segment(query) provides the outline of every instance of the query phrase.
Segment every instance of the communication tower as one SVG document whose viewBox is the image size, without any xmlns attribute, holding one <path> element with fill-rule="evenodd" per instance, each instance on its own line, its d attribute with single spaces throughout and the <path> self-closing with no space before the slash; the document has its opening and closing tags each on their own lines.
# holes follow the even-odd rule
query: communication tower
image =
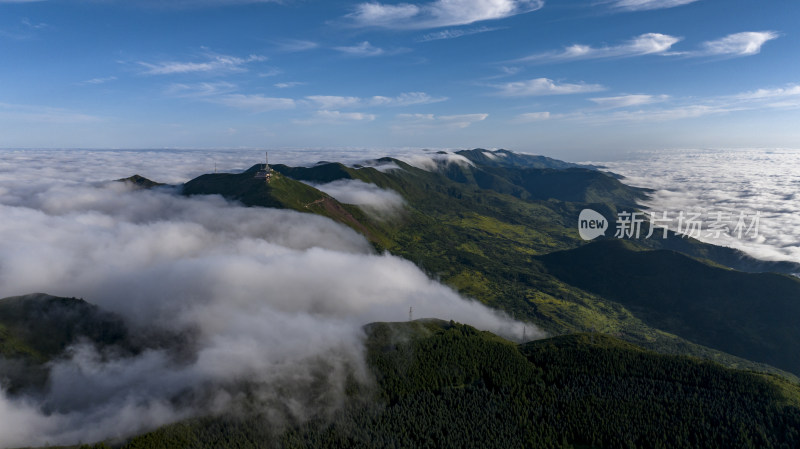
<svg viewBox="0 0 800 449">
<path fill-rule="evenodd" d="M 272 170 L 269 166 L 268 161 L 268 152 L 266 152 L 266 156 L 265 163 L 262 168 L 262 169 L 257 171 L 255 175 L 255 179 L 264 179 L 266 183 L 270 183 L 271 180 Z"/>
</svg>

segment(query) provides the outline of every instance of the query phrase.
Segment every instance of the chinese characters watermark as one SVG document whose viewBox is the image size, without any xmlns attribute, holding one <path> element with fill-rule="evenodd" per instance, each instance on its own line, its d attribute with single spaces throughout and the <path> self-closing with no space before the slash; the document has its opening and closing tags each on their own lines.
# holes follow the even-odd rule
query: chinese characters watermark
<svg viewBox="0 0 800 449">
<path fill-rule="evenodd" d="M 760 211 L 748 214 L 743 211 L 733 213 L 720 211 L 692 212 L 681 211 L 676 214 L 665 211 L 660 213 L 652 212 L 632 212 L 624 211 L 617 214 L 614 238 L 649 239 L 655 235 L 655 230 L 660 228 L 662 238 L 666 239 L 670 229 L 683 238 L 695 238 L 718 239 L 724 236 L 738 239 L 749 238 L 753 239 L 759 237 L 759 227 L 761 215 Z M 602 214 L 590 209 L 584 209 L 581 213 L 579 219 L 579 235 L 585 240 L 591 240 L 605 234 L 606 230 L 610 227 L 608 222 Z"/>
</svg>

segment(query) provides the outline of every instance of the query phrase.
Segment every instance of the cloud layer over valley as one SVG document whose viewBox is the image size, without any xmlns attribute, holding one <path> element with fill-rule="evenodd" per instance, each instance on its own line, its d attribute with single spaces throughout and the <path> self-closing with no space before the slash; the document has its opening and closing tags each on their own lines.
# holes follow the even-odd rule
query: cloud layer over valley
<svg viewBox="0 0 800 449">
<path fill-rule="evenodd" d="M 171 182 L 193 176 L 208 159 L 223 160 L 224 166 L 245 168 L 258 159 L 243 153 L 143 152 L 1 152 L 0 171 L 0 297 L 38 292 L 79 297 L 123 316 L 133 332 L 150 329 L 167 331 L 189 339 L 178 358 L 173 348 L 153 347 L 134 356 L 106 357 L 87 344 L 72 347 L 71 357 L 52 363 L 49 388 L 41 397 L 0 395 L 0 429 L 5 447 L 85 442 L 120 437 L 199 414 L 224 412 L 245 399 L 238 386 L 244 381 L 252 385 L 246 400 L 255 402 L 276 425 L 330 414 L 344 400 L 345 378 L 370 385 L 363 359 L 363 324 L 375 321 L 404 321 L 411 306 L 415 317 L 449 318 L 511 337 L 522 335 L 522 326 L 428 278 L 413 263 L 385 254 L 376 254 L 365 239 L 350 229 L 320 217 L 288 211 L 241 207 L 216 196 L 183 198 L 174 189 L 136 190 L 126 184 L 102 181 L 135 173 Z M 397 194 L 356 186 L 328 186 L 340 196 L 357 195 L 351 202 L 394 208 Z"/>
<path fill-rule="evenodd" d="M 800 217 L 797 212 L 798 191 L 800 180 L 796 168 L 800 162 L 800 153 L 796 150 L 769 150 L 763 149 L 727 150 L 688 150 L 652 151 L 637 153 L 622 161 L 602 163 L 611 170 L 627 177 L 625 183 L 656 190 L 651 199 L 644 204 L 659 217 L 666 211 L 674 220 L 681 211 L 688 213 L 700 213 L 704 223 L 703 232 L 698 238 L 713 244 L 734 247 L 760 259 L 800 262 Z M 756 212 L 760 212 L 758 235 L 749 234 L 740 238 L 732 232 L 741 212 L 747 217 L 745 224 L 750 225 Z M 733 222 L 728 224 L 731 236 L 710 234 L 706 230 L 709 224 L 717 220 L 717 213 L 729 216 Z"/>
</svg>

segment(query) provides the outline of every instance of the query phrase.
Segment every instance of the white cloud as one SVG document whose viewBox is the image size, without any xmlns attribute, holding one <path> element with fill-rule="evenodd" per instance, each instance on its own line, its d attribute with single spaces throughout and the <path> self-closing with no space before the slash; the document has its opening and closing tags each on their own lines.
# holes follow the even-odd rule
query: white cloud
<svg viewBox="0 0 800 449">
<path fill-rule="evenodd" d="M 358 168 L 368 167 L 373 168 L 381 172 L 386 172 L 394 170 L 402 170 L 402 168 L 393 161 L 385 162 L 387 161 L 373 160 L 368 160 L 362 162 L 358 164 Z"/>
<path fill-rule="evenodd" d="M 521 62 L 551 62 L 588 59 L 631 57 L 655 54 L 664 54 L 682 38 L 658 33 L 645 33 L 619 45 L 596 47 L 580 44 L 575 44 L 567 47 L 560 51 L 553 51 L 531 55 L 517 60 Z"/>
<path fill-rule="evenodd" d="M 318 48 L 319 44 L 313 41 L 292 39 L 276 42 L 276 46 L 279 51 L 288 52 L 299 52 L 306 51 Z"/>
<path fill-rule="evenodd" d="M 761 32 L 744 32 L 732 34 L 717 40 L 706 42 L 702 44 L 702 50 L 695 52 L 689 53 L 690 55 L 701 56 L 746 56 L 758 54 L 765 43 L 779 37 L 778 33 L 771 31 L 763 31 Z"/>
<path fill-rule="evenodd" d="M 487 20 L 494 20 L 534 11 L 543 7 L 545 1 L 539 0 L 437 0 L 421 4 L 402 3 L 391 5 L 374 2 L 361 4 L 356 7 L 355 11 L 346 17 L 355 25 L 369 27 L 379 27 L 405 29 L 420 29 L 464 25 Z"/>
<path fill-rule="evenodd" d="M 417 168 L 428 171 L 432 171 L 444 169 L 451 164 L 455 164 L 464 167 L 474 166 L 474 163 L 465 157 L 448 151 L 437 151 L 436 153 L 423 155 L 417 154 L 408 155 L 397 157 L 402 161 Z"/>
<path fill-rule="evenodd" d="M 167 95 L 182 97 L 211 97 L 234 91 L 238 88 L 236 85 L 228 82 L 204 82 L 200 83 L 190 84 L 177 83 L 171 84 L 166 90 Z"/>
<path fill-rule="evenodd" d="M 438 97 L 433 97 L 423 92 L 406 92 L 393 97 L 381 96 L 365 97 L 320 95 L 308 96 L 298 100 L 291 98 L 270 97 L 259 94 L 244 94 L 236 92 L 238 88 L 235 84 L 224 82 L 204 82 L 192 84 L 174 83 L 165 90 L 167 95 L 184 98 L 191 98 L 224 105 L 230 107 L 258 112 L 280 109 L 289 109 L 299 106 L 311 106 L 321 111 L 323 115 L 334 112 L 339 115 L 339 120 L 348 120 L 352 117 L 337 111 L 341 109 L 384 107 L 398 107 L 427 104 L 444 101 L 448 98 Z M 275 87 L 288 88 L 305 83 L 278 83 Z M 363 114 L 362 119 L 370 117 L 375 118 L 372 114 Z M 333 117 L 315 117 L 319 119 Z"/>
<path fill-rule="evenodd" d="M 193 7 L 214 6 L 222 6 L 243 4 L 266 3 L 282 3 L 286 0 L 173 0 L 168 3 L 175 3 L 175 6 Z M 134 0 L 134 2 L 139 1 L 143 3 L 163 3 L 163 0 Z"/>
<path fill-rule="evenodd" d="M 794 84 L 781 88 L 759 89 L 754 91 L 742 93 L 734 96 L 734 98 L 744 100 L 782 99 L 800 96 L 800 84 Z"/>
<path fill-rule="evenodd" d="M 392 27 L 394 24 L 407 21 L 420 13 L 421 8 L 415 5 L 406 3 L 395 5 L 388 5 L 377 3 L 362 3 L 356 7 L 356 11 L 349 15 L 353 20 L 359 24 L 367 26 L 379 26 Z"/>
<path fill-rule="evenodd" d="M 283 83 L 278 83 L 274 84 L 274 88 L 275 87 L 283 89 L 304 85 L 307 83 L 303 82 L 281 82 Z"/>
<path fill-rule="evenodd" d="M 27 18 L 23 18 L 21 21 L 22 24 L 28 28 L 35 30 L 39 30 L 49 28 L 49 24 L 41 22 L 37 23 L 32 22 L 31 20 Z"/>
<path fill-rule="evenodd" d="M 679 120 L 733 112 L 742 109 L 733 107 L 729 105 L 717 104 L 689 104 L 666 108 L 661 108 L 642 110 L 635 110 L 619 111 L 612 114 L 590 115 L 583 116 L 586 120 L 601 123 L 617 121 L 632 122 L 655 122 Z"/>
<path fill-rule="evenodd" d="M 275 68 L 271 68 L 266 71 L 258 74 L 259 77 L 271 77 L 276 76 L 282 73 L 283 73 L 282 70 Z"/>
<path fill-rule="evenodd" d="M 371 57 L 383 55 L 386 51 L 384 49 L 374 46 L 367 41 L 364 41 L 360 43 L 352 46 L 342 46 L 334 47 L 334 49 L 341 52 L 352 56 L 365 57 Z"/>
<path fill-rule="evenodd" d="M 0 29 L 0 37 L 4 37 L 16 40 L 25 40 L 34 38 L 37 34 L 37 32 L 50 28 L 49 24 L 41 22 L 36 23 L 27 18 L 22 18 L 19 22 L 20 25 L 14 26 L 10 24 L 11 28 L 9 29 Z M 5 3 L 26 3 L 29 1 L 6 1 L 0 0 L 0 4 Z M 39 0 L 31 0 L 35 2 Z"/>
<path fill-rule="evenodd" d="M 778 33 L 771 31 L 745 32 L 732 34 L 717 40 L 702 42 L 700 50 L 690 51 L 670 51 L 673 46 L 683 39 L 679 37 L 657 33 L 651 33 L 643 34 L 619 45 L 594 47 L 589 45 L 577 44 L 566 47 L 560 51 L 551 51 L 532 55 L 518 59 L 517 62 L 550 63 L 564 61 L 609 58 L 619 58 L 649 55 L 705 57 L 712 56 L 746 56 L 758 54 L 765 43 L 779 37 Z"/>
<path fill-rule="evenodd" d="M 330 110 L 324 109 L 316 111 L 312 117 L 308 119 L 298 120 L 294 120 L 293 123 L 300 125 L 310 125 L 329 124 L 333 125 L 359 123 L 369 122 L 374 121 L 377 117 L 376 115 L 362 112 L 343 112 L 336 110 Z"/>
<path fill-rule="evenodd" d="M 549 119 L 557 119 L 570 120 L 596 124 L 602 124 L 614 122 L 629 122 L 634 123 L 671 121 L 747 111 L 786 110 L 800 109 L 800 84 L 792 84 L 782 87 L 764 88 L 742 93 L 701 98 L 676 98 L 665 95 L 625 95 L 589 99 L 601 107 L 597 109 L 579 110 L 571 112 L 548 116 Z M 521 114 L 515 121 L 522 124 L 526 118 L 534 120 L 543 118 L 536 115 L 528 116 Z M 611 109 L 622 109 L 617 111 L 608 111 Z"/>
<path fill-rule="evenodd" d="M 650 104 L 667 100 L 669 97 L 665 95 L 649 95 L 639 94 L 637 95 L 628 95 L 609 97 L 591 98 L 589 100 L 606 109 L 621 108 Z"/>
<path fill-rule="evenodd" d="M 343 121 L 371 121 L 377 117 L 372 114 L 367 114 L 359 112 L 351 112 L 345 113 L 333 110 L 320 110 L 322 111 L 317 111 L 315 116 L 320 119 L 334 121 L 338 122 Z"/>
<path fill-rule="evenodd" d="M 260 94 L 246 94 L 234 93 L 237 89 L 237 85 L 226 82 L 204 82 L 193 84 L 182 84 L 178 83 L 170 85 L 166 91 L 168 95 L 185 98 L 192 98 L 239 109 L 248 110 L 254 112 L 263 112 L 281 109 L 293 109 L 296 105 L 296 100 L 289 98 L 268 97 Z"/>
<path fill-rule="evenodd" d="M 800 261 L 800 216 L 797 212 L 800 194 L 796 193 L 800 180 L 800 172 L 796 168 L 800 163 L 800 154 L 797 150 L 717 149 L 641 152 L 638 156 L 607 164 L 609 169 L 626 177 L 626 183 L 656 190 L 643 205 L 660 216 L 667 210 L 673 230 L 677 223 L 676 216 L 679 211 L 700 212 L 704 230 L 708 229 L 708 224 L 717 220 L 719 211 L 727 216 L 720 221 L 731 219 L 734 223 L 725 223 L 732 232 L 741 213 L 745 213 L 747 225 L 751 222 L 756 211 L 762 212 L 758 228 L 759 238 L 752 238 L 752 234 L 739 239 L 735 233 L 717 235 L 703 231 L 697 238 L 710 243 L 737 248 L 757 258 L 768 260 Z"/>
<path fill-rule="evenodd" d="M 33 105 L 24 105 L 4 103 L 0 103 L 0 118 L 11 121 L 58 124 L 71 124 L 97 122 L 103 120 L 99 117 L 61 108 L 54 107 Z"/>
<path fill-rule="evenodd" d="M 399 114 L 395 117 L 401 122 L 393 126 L 394 131 L 405 131 L 415 129 L 435 129 L 439 128 L 452 129 L 463 129 L 468 127 L 475 123 L 480 122 L 488 118 L 489 114 L 483 113 L 476 113 L 472 114 L 447 115 L 421 114 Z"/>
<path fill-rule="evenodd" d="M 249 110 L 255 112 L 263 112 L 280 109 L 290 109 L 295 107 L 295 100 L 288 98 L 282 98 L 268 97 L 261 95 L 227 94 L 217 98 L 215 101 L 223 105 L 239 109 Z"/>
<path fill-rule="evenodd" d="M 500 73 L 482 78 L 485 80 L 491 80 L 495 79 L 506 78 L 517 74 L 521 72 L 522 68 L 518 66 L 498 66 L 497 68 Z"/>
<path fill-rule="evenodd" d="M 316 96 L 307 96 L 306 99 L 314 103 L 319 107 L 323 109 L 350 107 L 359 107 L 363 105 L 363 101 L 360 97 L 344 96 L 314 95 Z"/>
<path fill-rule="evenodd" d="M 465 128 L 475 123 L 483 121 L 490 115 L 486 113 L 480 113 L 476 114 L 469 114 L 449 115 L 439 116 L 435 119 L 444 124 L 448 127 Z"/>
<path fill-rule="evenodd" d="M 226 55 L 214 54 L 207 54 L 204 61 L 198 62 L 172 61 L 166 61 L 154 63 L 140 61 L 138 64 L 146 69 L 143 73 L 147 75 L 165 75 L 210 72 L 237 72 L 246 70 L 244 66 L 250 63 L 265 61 L 266 57 L 255 55 L 251 55 L 245 58 Z"/>
<path fill-rule="evenodd" d="M 122 3 L 133 6 L 158 9 L 188 9 L 218 7 L 263 3 L 284 3 L 286 0 L 171 0 L 167 1 L 161 0 L 98 0 L 98 1 Z M 45 1 L 43 0 L 18 0 L 21 1 Z M 16 0 L 0 0 L 1 1 L 18 1 Z"/>
<path fill-rule="evenodd" d="M 328 96 L 324 95 L 308 96 L 304 98 L 314 103 L 322 109 L 332 109 L 362 107 L 391 106 L 405 106 L 435 103 L 447 100 L 445 97 L 433 97 L 426 93 L 422 92 L 410 92 L 402 93 L 396 97 L 376 96 L 366 98 L 349 96 Z"/>
<path fill-rule="evenodd" d="M 366 183 L 360 180 L 345 179 L 323 184 L 311 184 L 316 188 L 330 195 L 342 203 L 356 205 L 375 218 L 384 220 L 397 217 L 406 202 L 398 193 L 391 190 L 383 189 L 374 184 Z"/>
<path fill-rule="evenodd" d="M 494 31 L 500 29 L 496 27 L 491 28 L 483 26 L 483 27 L 467 29 L 450 29 L 429 33 L 422 36 L 418 39 L 421 42 L 426 42 L 438 40 L 452 39 L 471 35 Z"/>
<path fill-rule="evenodd" d="M 514 121 L 516 123 L 529 123 L 548 120 L 551 118 L 551 113 L 546 111 L 538 112 L 524 113 L 517 116 Z"/>
<path fill-rule="evenodd" d="M 448 99 L 445 97 L 432 97 L 428 94 L 423 92 L 406 92 L 394 97 L 375 96 L 369 99 L 369 102 L 374 105 L 405 106 L 427 104 L 442 102 Z"/>
<path fill-rule="evenodd" d="M 413 114 L 397 114 L 397 118 L 407 120 L 432 121 L 437 117 L 433 114 L 427 114 L 415 113 Z"/>
<path fill-rule="evenodd" d="M 12 398 L 0 390 L 0 430 L 4 446 L 17 447 L 71 444 L 124 437 L 192 416 L 227 412 L 241 404 L 235 398 L 244 396 L 267 417 L 300 421 L 329 417 L 342 406 L 348 373 L 358 382 L 369 382 L 363 356 L 363 324 L 375 321 L 399 321 L 412 306 L 416 316 L 457 320 L 509 336 L 521 336 L 524 327 L 430 279 L 411 262 L 388 255 L 377 255 L 366 240 L 350 229 L 319 216 L 266 208 L 244 208 L 215 196 L 181 197 L 168 190 L 135 190 L 118 182 L 86 184 L 85 177 L 101 179 L 140 169 L 143 160 L 162 171 L 195 164 L 195 152 L 115 152 L 109 157 L 94 158 L 103 152 L 78 151 L 46 152 L 60 176 L 41 176 L 45 167 L 38 152 L 16 152 L 0 161 L 15 169 L 1 172 L 0 219 L 0 297 L 37 291 L 82 298 L 121 315 L 134 330 L 171 330 L 191 340 L 185 347 L 148 349 L 137 355 L 100 357 L 89 345 L 77 345 L 66 358 L 53 363 L 47 391 L 37 396 L 22 394 Z M 245 378 L 249 383 L 246 396 L 237 387 Z"/>
<path fill-rule="evenodd" d="M 492 86 L 499 89 L 499 95 L 508 96 L 534 96 L 575 94 L 594 92 L 605 90 L 604 86 L 596 84 L 575 84 L 565 83 L 559 84 L 548 78 L 538 78 L 525 81 L 511 82 Z"/>
<path fill-rule="evenodd" d="M 680 6 L 696 2 L 697 0 L 616 0 L 612 2 L 612 7 L 630 11 L 634 11 L 649 10 L 669 8 Z"/>
<path fill-rule="evenodd" d="M 79 84 L 92 85 L 104 84 L 118 79 L 117 78 L 116 76 L 110 76 L 108 77 L 100 77 L 87 80 L 84 81 Z"/>
<path fill-rule="evenodd" d="M 620 113 L 619 117 L 628 120 L 670 120 L 744 111 L 751 111 L 785 109 L 800 109 L 800 85 L 792 84 L 781 88 L 764 88 L 732 95 L 726 95 L 697 100 L 692 103 L 680 105 L 673 108 L 657 109 L 636 113 L 624 114 Z M 641 118 L 635 116 L 640 114 Z"/>
</svg>

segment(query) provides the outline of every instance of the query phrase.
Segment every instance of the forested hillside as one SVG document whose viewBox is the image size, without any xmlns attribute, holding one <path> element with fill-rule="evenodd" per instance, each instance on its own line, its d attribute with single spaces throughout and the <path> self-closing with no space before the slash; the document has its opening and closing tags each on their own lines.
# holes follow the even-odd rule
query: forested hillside
<svg viewBox="0 0 800 449">
<path fill-rule="evenodd" d="M 407 323 L 377 323 L 367 326 L 368 361 L 378 383 L 366 391 L 376 402 L 364 401 L 365 391 L 351 391 L 353 401 L 332 421 L 317 421 L 282 429 L 267 429 L 262 417 L 202 419 L 176 424 L 132 440 L 122 447 L 131 449 L 231 447 L 349 448 L 356 447 L 508 448 L 514 447 L 569 448 L 792 448 L 800 444 L 800 389 L 778 378 L 727 369 L 716 364 L 685 357 L 660 355 L 600 334 L 579 334 L 516 345 L 485 332 L 455 323 L 424 320 Z"/>
<path fill-rule="evenodd" d="M 789 350 L 800 338 L 800 329 L 795 322 L 800 314 L 800 278 L 772 273 L 745 273 L 705 264 L 677 252 L 664 250 L 649 251 L 625 241 L 607 240 L 592 243 L 573 250 L 552 253 L 538 258 L 544 263 L 548 271 L 567 283 L 622 304 L 649 325 L 686 338 L 692 341 L 745 358 L 769 364 L 796 373 L 800 373 L 800 352 Z"/>
<path fill-rule="evenodd" d="M 399 192 L 406 201 L 405 215 L 399 220 L 369 225 L 382 237 L 377 246 L 412 261 L 466 295 L 534 323 L 553 334 L 598 330 L 665 353 L 699 355 L 733 366 L 771 370 L 745 360 L 755 360 L 800 374 L 800 368 L 785 350 L 791 338 L 800 282 L 778 276 L 752 276 L 730 269 L 721 276 L 710 276 L 725 265 L 743 270 L 792 272 L 799 269 L 793 264 L 757 261 L 729 248 L 718 247 L 670 233 L 666 238 L 636 239 L 634 246 L 614 245 L 612 223 L 608 250 L 599 258 L 581 252 L 586 244 L 577 234 L 577 216 L 587 207 L 613 218 L 618 211 L 633 210 L 636 201 L 646 196 L 647 191 L 628 187 L 613 176 L 588 167 L 504 151 L 469 150 L 457 153 L 469 160 L 440 162 L 437 169 L 425 170 L 388 157 L 375 162 L 396 165 L 397 169 L 354 168 L 335 163 L 322 163 L 310 168 L 275 166 L 275 170 L 304 181 L 323 182 L 353 178 Z M 660 260 L 657 273 L 625 290 L 639 270 L 636 257 L 655 258 L 639 251 L 663 249 L 677 250 L 689 257 Z M 727 304 L 721 320 L 715 313 L 693 314 L 694 299 L 702 295 L 706 305 Z M 555 256 L 548 259 L 540 256 L 574 249 L 574 258 L 556 268 Z M 592 288 L 589 282 L 598 277 L 621 293 Z M 636 306 L 649 297 L 653 307 Z M 606 248 L 605 243 L 592 243 L 590 248 Z M 685 313 L 692 325 L 679 319 Z M 730 288 L 747 284 L 750 289 Z M 682 309 L 676 313 L 670 304 Z M 729 307 L 734 304 L 752 307 Z"/>
</svg>

